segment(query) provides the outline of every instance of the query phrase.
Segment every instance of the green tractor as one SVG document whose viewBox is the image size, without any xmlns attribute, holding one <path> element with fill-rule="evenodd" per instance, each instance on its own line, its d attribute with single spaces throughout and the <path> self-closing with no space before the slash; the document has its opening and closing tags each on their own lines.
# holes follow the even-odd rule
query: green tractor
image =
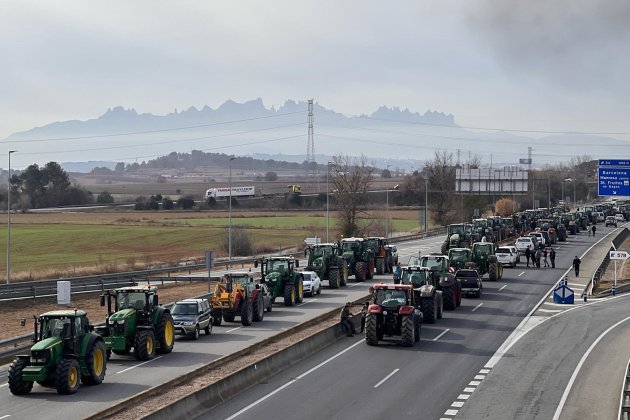
<svg viewBox="0 0 630 420">
<path fill-rule="evenodd" d="M 455 277 L 453 268 L 449 266 L 449 257 L 438 254 L 428 254 L 420 257 L 420 266 L 425 267 L 429 269 L 429 279 L 437 290 L 442 292 L 443 303 L 444 309 L 450 310 L 454 310 L 461 305 L 462 293 L 462 289 L 460 281 Z"/>
<path fill-rule="evenodd" d="M 81 381 L 85 385 L 100 385 L 104 379 L 106 370 L 106 348 L 101 337 L 94 333 L 84 310 L 74 310 L 58 310 L 45 313 L 35 319 L 33 340 L 35 344 L 31 348 L 30 355 L 19 355 L 10 366 L 8 373 L 8 383 L 10 392 L 16 395 L 24 395 L 29 393 L 32 389 L 34 382 L 47 387 L 55 387 L 59 394 L 72 394 L 77 392 Z"/>
<path fill-rule="evenodd" d="M 387 239 L 383 237 L 366 237 L 365 240 L 367 248 L 372 251 L 374 258 L 375 274 L 381 274 L 392 273 L 394 264 L 391 249 L 388 245 Z"/>
<path fill-rule="evenodd" d="M 313 271 L 317 273 L 321 280 L 328 280 L 330 289 L 336 289 L 340 287 L 346 286 L 349 274 L 348 265 L 340 254 L 338 246 L 332 243 L 327 243 L 323 244 L 311 245 L 305 248 L 304 255 L 308 257 L 308 261 L 306 271 Z"/>
<path fill-rule="evenodd" d="M 299 260 L 292 257 L 272 257 L 268 258 L 263 258 L 254 262 L 256 269 L 260 264 L 261 274 L 261 283 L 267 284 L 272 297 L 272 304 L 278 296 L 284 299 L 284 306 L 293 306 L 297 303 L 303 302 L 304 295 L 303 286 L 303 277 L 301 273 L 295 270 L 299 265 Z"/>
<path fill-rule="evenodd" d="M 455 271 L 466 268 L 467 264 L 472 261 L 472 252 L 470 248 L 451 248 L 448 253 L 449 263 L 449 267 L 452 267 Z"/>
<path fill-rule="evenodd" d="M 349 275 L 354 275 L 356 281 L 362 282 L 373 277 L 375 266 L 375 261 L 373 252 L 367 247 L 366 241 L 362 238 L 345 238 L 340 241 L 339 248 L 341 249 L 342 255 L 348 266 L 349 270 Z"/>
<path fill-rule="evenodd" d="M 163 354 L 170 353 L 174 345 L 174 323 L 169 309 L 159 305 L 158 300 L 157 288 L 153 286 L 131 286 L 106 291 L 101 297 L 100 304 L 104 306 L 107 299 L 107 309 L 108 315 L 104 326 L 100 326 L 95 329 L 104 339 L 108 357 L 113 353 L 119 355 L 125 355 L 130 353 L 133 347 L 135 359 L 144 361 L 152 359 L 156 353 Z M 114 310 L 112 310 L 112 297 L 114 301 Z"/>
<path fill-rule="evenodd" d="M 495 281 L 502 278 L 503 272 L 503 266 L 497 259 L 495 252 L 495 245 L 490 242 L 478 242 L 473 244 L 472 251 L 472 263 L 477 270 L 480 276 L 482 276 L 487 273 L 490 281 Z"/>
<path fill-rule="evenodd" d="M 473 219 L 473 233 L 472 237 L 475 242 L 481 241 L 485 237 L 488 242 L 494 242 L 494 231 L 491 225 L 490 227 L 487 219 L 481 218 L 483 219 Z"/>
<path fill-rule="evenodd" d="M 473 226 L 469 224 L 452 224 L 447 226 L 447 235 L 445 241 L 441 247 L 441 253 L 446 254 L 450 248 L 466 248 L 471 244 L 472 240 Z"/>
</svg>

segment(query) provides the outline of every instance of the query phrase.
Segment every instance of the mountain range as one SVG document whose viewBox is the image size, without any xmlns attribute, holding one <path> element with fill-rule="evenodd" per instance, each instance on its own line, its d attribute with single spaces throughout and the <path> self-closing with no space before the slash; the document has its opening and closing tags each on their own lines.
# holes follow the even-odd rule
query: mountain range
<svg viewBox="0 0 630 420">
<path fill-rule="evenodd" d="M 2 141 L 23 153 L 32 154 L 33 162 L 42 164 L 51 161 L 80 163 L 94 161 L 95 166 L 109 166 L 107 162 L 141 162 L 174 152 L 189 152 L 193 150 L 249 156 L 272 156 L 278 160 L 303 161 L 306 157 L 308 134 L 308 102 L 288 100 L 278 108 L 267 108 L 259 98 L 242 103 L 228 100 L 216 109 L 206 106 L 200 109 L 193 107 L 163 115 L 142 113 L 119 106 L 108 109 L 103 115 L 93 119 L 56 122 L 13 134 Z M 533 166 L 566 162 L 573 156 L 611 157 L 619 152 L 627 154 L 630 142 L 610 137 L 568 133 L 533 137 L 496 130 L 475 130 L 459 126 L 453 115 L 435 111 L 427 111 L 422 114 L 405 109 L 382 106 L 369 115 L 346 116 L 315 103 L 313 107 L 313 135 L 316 161 L 325 164 L 333 155 L 365 156 L 376 165 L 408 169 L 418 168 L 438 150 L 447 149 L 464 164 L 470 156 L 478 156 L 483 163 L 498 167 L 518 165 L 519 159 L 527 157 L 528 147 L 533 147 Z M 82 170 L 91 167 L 82 163 Z"/>
</svg>

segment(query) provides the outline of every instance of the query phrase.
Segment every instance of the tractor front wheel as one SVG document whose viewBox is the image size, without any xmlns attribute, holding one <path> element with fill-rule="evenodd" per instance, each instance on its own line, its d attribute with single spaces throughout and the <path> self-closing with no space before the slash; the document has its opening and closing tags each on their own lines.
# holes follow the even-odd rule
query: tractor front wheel
<svg viewBox="0 0 630 420">
<path fill-rule="evenodd" d="M 411 315 L 407 315 L 403 316 L 401 326 L 401 339 L 403 345 L 409 347 L 413 346 L 415 339 L 415 331 L 416 329 L 414 323 L 413 314 Z"/>
<path fill-rule="evenodd" d="M 10 366 L 8 373 L 8 377 L 9 389 L 12 394 L 17 395 L 23 395 L 27 394 L 31 391 L 33 386 L 33 382 L 23 381 L 23 369 L 28 366 L 28 361 L 20 359 L 16 359 Z"/>
<path fill-rule="evenodd" d="M 303 279 L 301 275 L 300 275 L 297 280 L 296 289 L 296 293 L 295 302 L 298 303 L 302 303 L 304 299 Z"/>
<path fill-rule="evenodd" d="M 384 270 L 385 264 L 384 257 L 377 257 L 375 263 L 376 274 L 384 274 Z"/>
<path fill-rule="evenodd" d="M 339 279 L 340 273 L 338 268 L 331 268 L 329 271 L 328 275 L 329 281 L 329 286 L 331 289 L 335 289 L 339 288 Z"/>
<path fill-rule="evenodd" d="M 254 322 L 258 322 L 263 321 L 264 315 L 264 300 L 262 295 L 260 291 L 259 291 L 255 300 L 253 304 L 253 320 Z"/>
<path fill-rule="evenodd" d="M 106 348 L 102 341 L 95 341 L 92 346 L 87 352 L 85 358 L 85 363 L 90 374 L 86 376 L 81 376 L 82 383 L 86 385 L 97 385 L 102 383 L 104 379 L 106 371 Z"/>
<path fill-rule="evenodd" d="M 58 393 L 64 395 L 74 394 L 78 391 L 80 382 L 80 366 L 77 360 L 73 359 L 63 359 L 57 366 L 55 373 L 55 385 Z"/>
<path fill-rule="evenodd" d="M 155 336 L 152 330 L 138 330 L 136 333 L 134 345 L 134 354 L 136 359 L 140 361 L 144 361 L 149 360 L 153 358 L 155 354 Z"/>
<path fill-rule="evenodd" d="M 340 279 L 340 287 L 344 287 L 347 285 L 349 274 L 349 270 L 347 262 L 344 260 L 341 266 Z"/>
<path fill-rule="evenodd" d="M 421 331 L 421 323 L 422 321 L 420 317 L 418 316 L 419 317 L 414 317 L 415 329 L 415 342 L 419 342 L 420 341 Z"/>
<path fill-rule="evenodd" d="M 284 287 L 284 295 L 283 293 L 284 301 L 284 305 L 287 306 L 294 306 L 295 304 L 295 288 L 293 284 L 286 284 Z"/>
<path fill-rule="evenodd" d="M 421 298 L 421 308 L 423 315 L 423 321 L 432 324 L 436 322 L 438 315 L 438 309 L 436 304 L 436 300 L 435 296 Z"/>
<path fill-rule="evenodd" d="M 498 275 L 498 268 L 496 263 L 490 263 L 488 268 L 488 272 L 489 280 L 492 281 L 497 281 Z"/>
<path fill-rule="evenodd" d="M 241 324 L 244 326 L 249 326 L 252 324 L 253 318 L 253 306 L 251 300 L 247 299 L 249 300 L 244 301 L 241 308 Z"/>
<path fill-rule="evenodd" d="M 212 318 L 212 325 L 215 326 L 221 326 L 222 320 L 222 311 L 220 310 L 212 310 L 211 314 Z"/>
<path fill-rule="evenodd" d="M 365 334 L 365 338 L 367 344 L 372 346 L 377 345 L 379 340 L 378 327 L 378 315 L 373 313 L 369 313 L 366 315 Z"/>
<path fill-rule="evenodd" d="M 456 288 L 452 286 L 446 286 L 442 288 L 444 303 L 444 308 L 448 310 L 455 310 L 456 308 L 456 298 L 455 294 L 456 292 Z"/>
<path fill-rule="evenodd" d="M 355 280 L 358 282 L 362 282 L 366 280 L 367 276 L 367 270 L 368 272 L 367 266 L 365 262 L 357 262 L 355 266 Z"/>
<path fill-rule="evenodd" d="M 158 342 L 157 353 L 162 354 L 166 354 L 172 352 L 174 345 L 175 336 L 174 333 L 174 322 L 172 316 L 169 312 L 163 312 L 160 320 L 157 326 L 157 334 Z"/>
</svg>

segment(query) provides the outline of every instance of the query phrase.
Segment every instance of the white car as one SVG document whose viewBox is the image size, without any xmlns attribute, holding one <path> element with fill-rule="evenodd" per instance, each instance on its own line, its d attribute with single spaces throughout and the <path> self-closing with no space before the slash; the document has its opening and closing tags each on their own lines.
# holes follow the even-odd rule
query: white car
<svg viewBox="0 0 630 420">
<path fill-rule="evenodd" d="M 508 247 L 498 247 L 495 252 L 498 261 L 504 266 L 515 267 L 517 263 L 518 251 L 514 250 L 514 251 Z"/>
<path fill-rule="evenodd" d="M 304 295 L 308 295 L 313 296 L 316 294 L 321 294 L 321 280 L 316 272 L 310 271 L 302 271 L 303 279 L 303 289 Z"/>
<path fill-rule="evenodd" d="M 530 237 L 534 237 L 536 240 L 536 245 L 541 246 L 537 244 L 543 243 L 541 244 L 546 245 L 544 235 L 540 232 L 530 232 L 529 235 Z"/>
<path fill-rule="evenodd" d="M 619 222 L 623 222 L 625 221 L 624 216 L 624 215 L 620 213 L 616 213 L 618 214 L 615 214 L 615 219 Z"/>
<path fill-rule="evenodd" d="M 524 255 L 527 248 L 528 246 L 532 250 L 536 250 L 537 248 L 537 242 L 535 238 L 530 236 L 526 237 L 520 237 L 516 240 L 515 245 L 519 253 L 519 254 Z"/>
</svg>

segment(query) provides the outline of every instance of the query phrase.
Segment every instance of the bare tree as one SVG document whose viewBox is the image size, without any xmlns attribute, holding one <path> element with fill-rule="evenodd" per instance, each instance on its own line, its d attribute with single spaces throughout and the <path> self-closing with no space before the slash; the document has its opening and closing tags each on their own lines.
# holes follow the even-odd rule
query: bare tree
<svg viewBox="0 0 630 420">
<path fill-rule="evenodd" d="M 358 222 L 361 214 L 367 201 L 367 194 L 373 180 L 375 168 L 367 165 L 365 155 L 357 160 L 353 160 L 348 156 L 339 155 L 332 158 L 334 159 L 330 169 L 330 181 L 335 191 L 334 195 L 336 205 L 340 214 L 341 224 L 341 232 L 346 237 L 360 234 L 360 227 Z"/>
<path fill-rule="evenodd" d="M 455 198 L 455 168 L 453 158 L 453 153 L 443 150 L 439 150 L 435 152 L 434 159 L 426 162 L 424 170 L 428 179 L 429 187 L 429 210 L 432 211 L 434 222 L 440 225 L 445 225 L 451 223 L 456 217 L 458 207 Z"/>
</svg>

